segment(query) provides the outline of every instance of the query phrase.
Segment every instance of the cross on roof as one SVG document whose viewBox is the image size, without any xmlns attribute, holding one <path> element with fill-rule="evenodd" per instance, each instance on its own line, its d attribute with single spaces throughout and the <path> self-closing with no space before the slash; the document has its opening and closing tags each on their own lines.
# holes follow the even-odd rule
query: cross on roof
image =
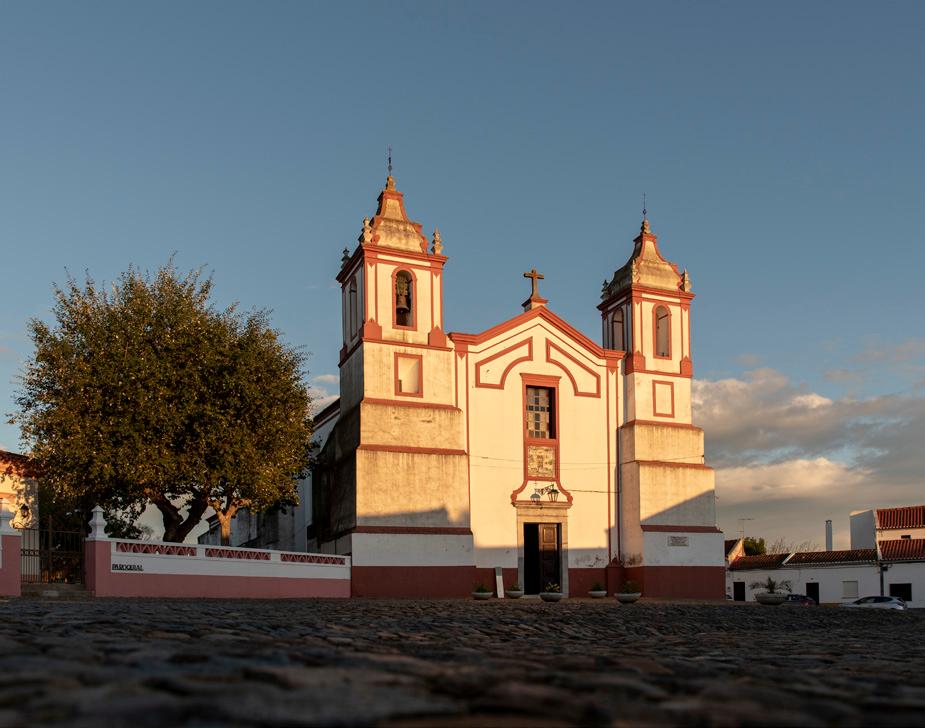
<svg viewBox="0 0 925 728">
<path fill-rule="evenodd" d="M 534 266 L 530 272 L 526 272 L 522 275 L 526 278 L 532 279 L 532 292 L 531 297 L 539 297 L 538 288 L 538 280 L 544 279 L 544 275 L 538 273 Z"/>
</svg>

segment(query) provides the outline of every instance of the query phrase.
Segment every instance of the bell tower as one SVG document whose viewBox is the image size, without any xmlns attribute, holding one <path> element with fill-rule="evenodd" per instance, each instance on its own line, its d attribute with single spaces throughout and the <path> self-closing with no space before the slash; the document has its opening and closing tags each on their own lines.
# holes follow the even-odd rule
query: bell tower
<svg viewBox="0 0 925 728">
<path fill-rule="evenodd" d="M 621 553 L 622 562 L 643 581 L 663 579 L 681 565 L 708 569 L 702 578 L 717 580 L 717 593 L 722 593 L 721 544 L 722 534 L 716 529 L 714 471 L 704 464 L 703 430 L 692 424 L 691 387 L 693 372 L 690 331 L 691 283 L 687 271 L 679 272 L 677 266 L 663 257 L 648 219 L 644 218 L 630 258 L 603 286 L 600 306 L 604 348 L 626 351 L 623 363 L 623 415 L 618 437 L 619 466 L 618 504 L 623 537 Z"/>
<path fill-rule="evenodd" d="M 322 454 L 329 479 L 322 480 L 315 498 L 318 512 L 328 514 L 327 522 L 318 524 L 319 546 L 353 557 L 353 590 L 360 597 L 383 587 L 376 579 L 391 578 L 397 584 L 407 577 L 408 554 L 441 554 L 440 568 L 451 567 L 452 577 L 441 575 L 453 595 L 470 584 L 474 566 L 470 528 L 465 416 L 459 406 L 454 347 L 444 332 L 443 271 L 446 260 L 439 230 L 427 241 L 420 224 L 408 218 L 403 197 L 390 173 L 373 218 L 365 218 L 355 251 L 344 250 L 338 279 L 342 293 L 342 346 L 340 354 L 340 415 Z"/>
</svg>

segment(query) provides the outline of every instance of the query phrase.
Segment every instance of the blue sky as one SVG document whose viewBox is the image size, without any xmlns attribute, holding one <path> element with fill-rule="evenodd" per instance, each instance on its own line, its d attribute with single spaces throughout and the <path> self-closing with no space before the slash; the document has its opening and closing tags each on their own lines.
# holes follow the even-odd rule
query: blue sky
<svg viewBox="0 0 925 728">
<path fill-rule="evenodd" d="M 13 410 L 14 376 L 31 349 L 24 330 L 28 317 L 49 315 L 52 282 L 85 271 L 109 281 L 130 264 L 156 268 L 175 250 L 178 267 L 213 270 L 218 303 L 270 308 L 286 340 L 310 351 L 311 378 L 337 373 L 339 303 L 333 281 L 343 247 L 352 246 L 385 178 L 385 147 L 393 145 L 396 178 L 413 218 L 442 232 L 448 256 L 445 302 L 449 329 L 478 332 L 516 313 L 528 289 L 520 274 L 534 265 L 547 276 L 541 289 L 555 311 L 596 339 L 600 283 L 625 261 L 638 228 L 643 191 L 664 254 L 690 270 L 694 287 L 694 355 L 708 448 L 719 464 L 721 526 L 748 514 L 760 529 L 821 540 L 813 530 L 824 512 L 845 528 L 851 507 L 910 502 L 925 480 L 908 438 L 922 439 L 925 335 L 919 303 L 925 239 L 925 96 L 921 88 L 925 7 L 920 3 L 449 3 L 21 3 L 0 3 L 0 246 L 4 267 L 0 330 L 0 410 Z M 779 479 L 801 483 L 801 461 L 818 470 L 820 457 L 836 469 L 799 526 L 779 523 Z M 861 411 L 900 439 L 873 443 L 840 428 Z M 728 402 L 776 417 L 738 422 Z M 21 449 L 16 429 L 1 425 L 0 448 Z M 892 466 L 910 452 L 900 483 Z M 789 465 L 798 469 L 775 477 L 766 468 Z M 770 479 L 763 490 L 746 484 L 752 477 Z M 805 434 L 808 420 L 828 433 Z M 855 477 L 850 496 L 838 488 Z"/>
</svg>

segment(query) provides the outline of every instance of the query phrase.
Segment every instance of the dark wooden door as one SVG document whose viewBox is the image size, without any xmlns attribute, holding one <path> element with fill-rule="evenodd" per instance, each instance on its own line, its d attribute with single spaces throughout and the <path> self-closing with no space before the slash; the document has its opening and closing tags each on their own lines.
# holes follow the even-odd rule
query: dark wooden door
<svg viewBox="0 0 925 728">
<path fill-rule="evenodd" d="M 818 605 L 820 600 L 819 597 L 819 583 L 806 583 L 806 596 L 811 597 Z"/>
<path fill-rule="evenodd" d="M 559 524 L 539 524 L 540 571 L 541 588 L 545 590 L 548 584 L 561 584 L 560 569 Z"/>
<path fill-rule="evenodd" d="M 733 582 L 733 597 L 734 601 L 745 601 L 745 582 L 739 581 Z"/>
</svg>

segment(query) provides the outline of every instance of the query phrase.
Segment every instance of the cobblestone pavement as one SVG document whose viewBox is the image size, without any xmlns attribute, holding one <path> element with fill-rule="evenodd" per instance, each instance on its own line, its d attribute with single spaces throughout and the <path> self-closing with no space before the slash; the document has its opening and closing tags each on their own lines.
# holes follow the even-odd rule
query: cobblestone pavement
<svg viewBox="0 0 925 728">
<path fill-rule="evenodd" d="M 556 605 L 532 601 L 397 601 L 93 600 L 62 602 L 20 599 L 0 602 L 0 726 L 220 726 L 383 725 L 392 727 L 496 725 L 505 726 L 614 725 L 920 725 L 925 705 L 925 613 L 699 604 L 640 603 L 624 607 L 613 601 L 566 600 Z"/>
</svg>

